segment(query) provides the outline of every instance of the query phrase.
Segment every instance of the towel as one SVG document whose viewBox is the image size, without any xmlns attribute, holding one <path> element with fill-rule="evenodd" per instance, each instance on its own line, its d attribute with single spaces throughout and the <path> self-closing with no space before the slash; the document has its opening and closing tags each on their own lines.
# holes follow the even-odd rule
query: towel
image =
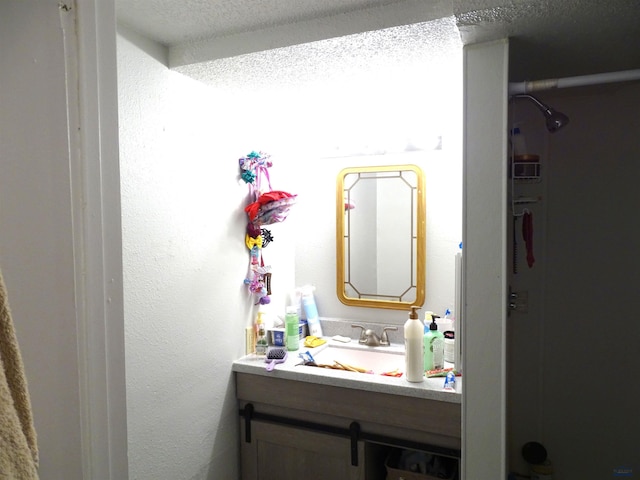
<svg viewBox="0 0 640 480">
<path fill-rule="evenodd" d="M 30 400 L 21 356 L 8 303 L 6 288 L 0 271 L 0 479 L 23 480 L 37 479 L 38 455 L 36 434 L 33 422 Z"/>
</svg>

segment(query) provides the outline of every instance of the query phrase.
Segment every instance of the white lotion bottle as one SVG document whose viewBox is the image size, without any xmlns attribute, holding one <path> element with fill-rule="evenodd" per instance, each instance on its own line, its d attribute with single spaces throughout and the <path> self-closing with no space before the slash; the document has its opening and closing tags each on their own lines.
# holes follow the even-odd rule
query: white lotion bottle
<svg viewBox="0 0 640 480">
<path fill-rule="evenodd" d="M 413 306 L 409 317 L 404 326 L 405 352 L 405 374 L 408 382 L 417 383 L 424 381 L 424 371 L 423 367 L 424 357 L 424 347 L 423 343 L 424 325 L 420 320 L 417 311 L 418 307 Z"/>
</svg>

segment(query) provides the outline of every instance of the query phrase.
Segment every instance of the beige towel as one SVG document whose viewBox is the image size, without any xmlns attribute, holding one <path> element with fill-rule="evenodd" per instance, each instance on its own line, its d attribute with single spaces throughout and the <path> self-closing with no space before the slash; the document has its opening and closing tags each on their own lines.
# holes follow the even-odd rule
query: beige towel
<svg viewBox="0 0 640 480">
<path fill-rule="evenodd" d="M 26 480 L 37 479 L 38 456 L 36 432 L 34 428 L 30 402 L 23 364 L 15 333 L 8 302 L 6 288 L 0 271 L 0 480 Z"/>
</svg>

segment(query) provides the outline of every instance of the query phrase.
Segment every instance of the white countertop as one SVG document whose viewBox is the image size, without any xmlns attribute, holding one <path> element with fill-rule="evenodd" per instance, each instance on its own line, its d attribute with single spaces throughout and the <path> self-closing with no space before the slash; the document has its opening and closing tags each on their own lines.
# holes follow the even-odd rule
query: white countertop
<svg viewBox="0 0 640 480">
<path fill-rule="evenodd" d="M 284 363 L 276 364 L 274 370 L 270 372 L 266 370 L 266 363 L 264 357 L 258 357 L 252 354 L 243 357 L 233 362 L 233 371 L 237 372 L 326 385 L 397 395 L 407 396 L 461 404 L 462 380 L 461 376 L 456 377 L 455 391 L 443 390 L 445 377 L 425 378 L 423 382 L 417 383 L 408 382 L 404 376 L 398 378 L 375 374 L 360 373 L 303 365 L 298 353 L 308 351 L 313 355 L 321 351 L 331 345 L 339 347 L 345 345 L 325 337 L 327 344 L 314 348 L 308 348 L 301 345 L 300 350 L 288 352 L 288 358 Z M 353 339 L 347 348 L 356 348 L 369 349 L 372 348 L 360 345 Z M 392 345 L 388 347 L 376 347 L 392 350 L 403 349 L 403 345 Z"/>
</svg>

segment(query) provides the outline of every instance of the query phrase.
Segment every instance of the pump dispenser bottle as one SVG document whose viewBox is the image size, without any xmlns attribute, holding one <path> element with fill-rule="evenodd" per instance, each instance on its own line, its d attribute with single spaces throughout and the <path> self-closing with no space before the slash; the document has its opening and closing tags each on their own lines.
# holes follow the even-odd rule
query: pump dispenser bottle
<svg viewBox="0 0 640 480">
<path fill-rule="evenodd" d="M 413 306 L 409 315 L 409 319 L 405 322 L 404 327 L 405 351 L 405 373 L 407 381 L 415 383 L 423 382 L 424 378 L 423 359 L 424 359 L 423 340 L 423 336 L 424 328 L 422 323 L 419 318 L 417 311 L 418 307 Z"/>
<path fill-rule="evenodd" d="M 438 330 L 438 326 L 436 322 L 437 315 L 432 315 L 432 317 L 428 332 L 424 334 L 424 369 L 425 371 L 444 368 L 444 334 Z"/>
<path fill-rule="evenodd" d="M 267 351 L 268 346 L 268 342 L 266 336 L 266 331 L 263 319 L 263 312 L 259 311 L 257 315 L 256 324 L 257 336 L 255 350 L 256 355 L 261 356 L 265 356 Z"/>
</svg>

